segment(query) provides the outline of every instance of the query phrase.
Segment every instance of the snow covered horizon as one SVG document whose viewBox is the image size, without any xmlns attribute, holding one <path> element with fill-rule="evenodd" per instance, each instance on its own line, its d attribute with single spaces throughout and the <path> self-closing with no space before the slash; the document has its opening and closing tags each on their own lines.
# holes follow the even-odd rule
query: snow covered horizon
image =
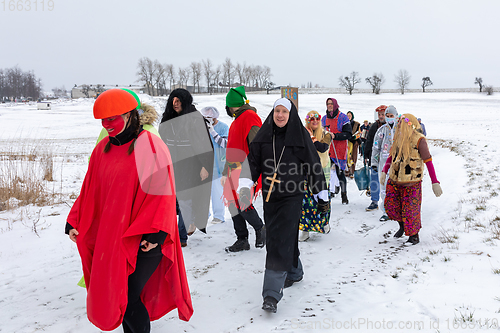
<svg viewBox="0 0 500 333">
<path fill-rule="evenodd" d="M 358 190 L 353 180 L 348 181 L 349 205 L 342 205 L 339 196 L 332 200 L 331 231 L 325 235 L 311 233 L 311 239 L 299 244 L 305 274 L 303 281 L 285 290 L 276 315 L 261 310 L 265 250 L 253 247 L 255 236 L 250 227 L 250 251 L 228 254 L 223 250 L 236 239 L 228 211 L 225 224 L 208 224 L 206 235 L 200 232 L 193 233 L 183 251 L 194 310 L 193 316 L 189 322 L 180 321 L 175 310 L 152 324 L 152 332 L 266 332 L 375 331 L 472 332 L 500 328 L 500 293 L 495 291 L 500 279 L 500 199 L 499 156 L 500 95 L 487 96 L 479 93 L 439 92 L 404 94 L 299 94 L 299 113 L 302 119 L 310 109 L 324 114 L 326 97 L 336 97 L 342 112 L 352 111 L 357 121 L 374 120 L 374 109 L 381 104 L 394 105 L 400 113 L 411 113 L 421 118 L 427 129 L 429 145 L 438 178 L 444 193 L 437 199 L 432 192 L 429 175 L 423 180 L 422 227 L 419 245 L 405 246 L 406 237 L 392 238 L 398 227 L 395 221 L 379 222 L 381 211 L 365 212 L 371 200 Z M 24 147 L 35 147 L 35 153 L 47 149 L 54 153 L 54 181 L 48 184 L 59 196 L 56 205 L 24 206 L 0 213 L 0 332 L 100 332 L 86 317 L 85 290 L 76 285 L 82 275 L 80 259 L 76 247 L 63 232 L 67 214 L 79 191 L 87 168 L 87 162 L 101 128 L 101 123 L 92 116 L 93 99 L 53 100 L 52 110 L 36 110 L 36 104 L 0 104 L 0 118 L 5 126 L 0 136 L 1 158 Z M 216 106 L 221 114 L 220 120 L 230 124 L 230 118 L 224 113 L 225 95 L 193 95 L 197 108 Z M 250 93 L 248 97 L 262 119 L 266 118 L 279 95 Z M 153 105 L 161 115 L 166 99 L 140 95 L 142 100 Z M 262 217 L 262 198 L 258 198 L 256 207 Z M 358 169 L 363 164 L 358 157 Z"/>
</svg>

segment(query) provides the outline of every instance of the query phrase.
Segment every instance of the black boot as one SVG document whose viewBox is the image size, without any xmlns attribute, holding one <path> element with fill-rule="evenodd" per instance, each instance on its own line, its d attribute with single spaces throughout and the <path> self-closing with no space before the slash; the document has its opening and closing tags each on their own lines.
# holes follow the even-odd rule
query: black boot
<svg viewBox="0 0 500 333">
<path fill-rule="evenodd" d="M 347 196 L 347 192 L 341 192 L 342 204 L 348 204 L 349 202 Z"/>
<path fill-rule="evenodd" d="M 265 246 L 266 240 L 266 233 L 265 226 L 262 227 L 262 228 L 257 231 L 256 232 L 256 238 L 255 247 L 257 248 L 261 248 Z"/>
<path fill-rule="evenodd" d="M 266 296 L 263 303 L 262 309 L 269 312 L 276 313 L 277 311 L 277 305 L 278 301 L 272 297 L 270 296 Z"/>
<path fill-rule="evenodd" d="M 404 232 L 404 223 L 402 222 L 398 222 L 399 224 L 400 229 L 399 227 L 399 229 L 394 235 L 395 238 L 399 238 L 403 236 Z"/>
<path fill-rule="evenodd" d="M 237 241 L 231 246 L 225 248 L 225 251 L 228 252 L 238 252 L 246 250 L 250 250 L 250 245 L 247 238 L 242 238 L 244 239 L 237 239 Z"/>
<path fill-rule="evenodd" d="M 407 242 L 412 243 L 410 244 L 415 245 L 419 243 L 419 237 L 418 233 L 414 235 L 413 235 L 408 238 Z"/>
</svg>

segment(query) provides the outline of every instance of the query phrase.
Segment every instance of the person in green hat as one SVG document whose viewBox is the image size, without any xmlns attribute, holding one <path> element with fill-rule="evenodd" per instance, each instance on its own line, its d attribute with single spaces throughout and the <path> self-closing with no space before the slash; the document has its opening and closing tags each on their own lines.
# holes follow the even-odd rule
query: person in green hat
<svg viewBox="0 0 500 333">
<path fill-rule="evenodd" d="M 231 214 L 237 239 L 235 243 L 225 249 L 228 252 L 237 252 L 251 249 L 248 240 L 248 230 L 246 224 L 247 221 L 255 230 L 256 236 L 255 247 L 260 248 L 264 247 L 265 243 L 265 228 L 263 223 L 257 212 L 253 206 L 252 201 L 259 192 L 261 187 L 261 180 L 258 181 L 256 186 L 251 186 L 254 184 L 242 184 L 246 181 L 240 177 L 242 163 L 246 162 L 246 158 L 249 152 L 249 146 L 262 125 L 262 120 L 257 114 L 257 110 L 250 105 L 246 95 L 244 85 L 239 87 L 230 89 L 226 97 L 226 111 L 229 116 L 234 119 L 229 129 L 226 153 L 226 161 L 221 182 L 224 187 L 224 194 L 225 202 Z M 250 193 L 240 198 L 239 191 L 242 187 L 251 188 Z"/>
</svg>

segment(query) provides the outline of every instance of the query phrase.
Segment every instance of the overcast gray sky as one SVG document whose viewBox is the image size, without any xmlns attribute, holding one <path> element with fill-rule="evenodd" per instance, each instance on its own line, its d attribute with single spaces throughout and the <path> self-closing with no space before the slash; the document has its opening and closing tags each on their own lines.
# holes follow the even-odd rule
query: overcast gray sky
<svg viewBox="0 0 500 333">
<path fill-rule="evenodd" d="M 332 0 L 289 0 L 285 1 L 263 0 L 240 1 L 220 0 L 180 0 L 176 1 L 100 0 L 52 0 L 53 10 L 49 12 L 46 0 L 43 12 L 39 1 L 35 12 L 33 0 L 23 0 L 24 10 L 9 10 L 9 0 L 5 0 L 5 4 L 0 3 L 0 69 L 17 65 L 25 71 L 32 70 L 42 79 L 46 91 L 63 84 L 68 88 L 82 83 L 126 84 L 135 83 L 138 58 L 146 57 L 179 67 L 187 67 L 191 62 L 209 58 L 216 64 L 221 64 L 227 56 L 235 63 L 270 66 L 273 74 L 272 80 L 279 85 L 290 84 L 296 86 L 310 82 L 328 87 L 338 87 L 338 77 L 356 70 L 363 79 L 379 71 L 387 78 L 382 88 L 395 88 L 394 76 L 399 69 L 406 69 L 412 77 L 409 88 L 418 88 L 423 76 L 430 76 L 436 88 L 474 87 L 474 78 L 479 75 L 487 85 L 500 86 L 500 45 L 498 35 L 500 28 L 500 0 L 420 0 L 416 1 Z M 26 11 L 26 4 L 31 1 L 31 11 Z M 369 88 L 364 81 L 359 88 Z"/>
</svg>

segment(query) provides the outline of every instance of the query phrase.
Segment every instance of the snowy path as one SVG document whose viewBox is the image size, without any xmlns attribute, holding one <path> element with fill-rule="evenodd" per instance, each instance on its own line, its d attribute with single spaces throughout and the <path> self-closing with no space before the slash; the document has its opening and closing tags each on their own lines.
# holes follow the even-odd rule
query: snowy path
<svg viewBox="0 0 500 333">
<path fill-rule="evenodd" d="M 335 198 L 332 205 L 332 231 L 326 235 L 313 234 L 310 240 L 299 244 L 305 273 L 303 281 L 286 290 L 276 314 L 268 314 L 261 310 L 262 300 L 261 293 L 265 255 L 265 250 L 252 248 L 244 253 L 226 254 L 223 247 L 234 243 L 235 237 L 228 213 L 226 223 L 209 226 L 207 236 L 197 231 L 189 240 L 184 255 L 195 312 L 190 322 L 180 322 L 175 311 L 152 324 L 153 332 L 299 332 L 367 330 L 373 327 L 375 331 L 393 328 L 396 332 L 416 330 L 420 327 L 423 332 L 449 332 L 468 324 L 467 333 L 494 327 L 491 320 L 499 320 L 500 294 L 496 290 L 500 277 L 500 194 L 498 134 L 481 135 L 499 126 L 497 100 L 487 100 L 483 115 L 488 125 L 467 123 L 469 108 L 478 103 L 476 95 L 465 96 L 466 106 L 460 110 L 461 99 L 454 100 L 447 94 L 434 94 L 411 101 L 411 97 L 389 96 L 409 109 L 432 104 L 423 98 L 444 99 L 431 110 L 427 106 L 428 130 L 438 133 L 437 123 L 454 113 L 453 123 L 441 129 L 440 140 L 430 140 L 435 167 L 444 191 L 443 197 L 435 198 L 427 175 L 423 184 L 423 194 L 421 243 L 416 246 L 402 246 L 407 237 L 397 240 L 391 236 L 397 227 L 396 221 L 379 222 L 380 211 L 364 212 L 370 200 L 358 191 L 353 180 L 348 183 L 349 205 L 340 205 L 340 198 Z M 75 285 L 81 276 L 81 263 L 75 245 L 62 233 L 69 208 L 66 204 L 54 206 L 23 208 L 0 214 L 0 332 L 100 332 L 85 317 L 85 290 Z M 86 129 L 73 134 L 68 138 L 79 144 L 59 152 L 65 156 L 63 178 L 64 194 L 78 193 L 86 166 L 86 151 L 92 144 L 99 127 L 90 122 Z M 64 135 L 70 135 L 72 119 L 60 116 L 61 137 L 52 138 L 58 147 L 64 147 Z M 357 96 L 352 110 L 378 104 L 377 96 Z M 259 109 L 265 109 L 274 96 L 253 96 Z M 317 99 L 324 100 L 323 96 L 302 96 L 302 104 L 312 109 L 319 109 L 312 101 Z M 88 102 L 73 107 L 80 113 L 88 112 Z M 221 103 L 222 97 L 205 96 L 207 103 Z M 463 141 L 461 133 L 466 131 L 475 141 Z M 8 134 L 14 137 L 18 127 L 13 126 Z M 40 237 L 30 230 L 35 222 Z M 254 233 L 250 229 L 250 243 L 254 241 Z M 256 208 L 262 213 L 261 198 Z"/>
</svg>

